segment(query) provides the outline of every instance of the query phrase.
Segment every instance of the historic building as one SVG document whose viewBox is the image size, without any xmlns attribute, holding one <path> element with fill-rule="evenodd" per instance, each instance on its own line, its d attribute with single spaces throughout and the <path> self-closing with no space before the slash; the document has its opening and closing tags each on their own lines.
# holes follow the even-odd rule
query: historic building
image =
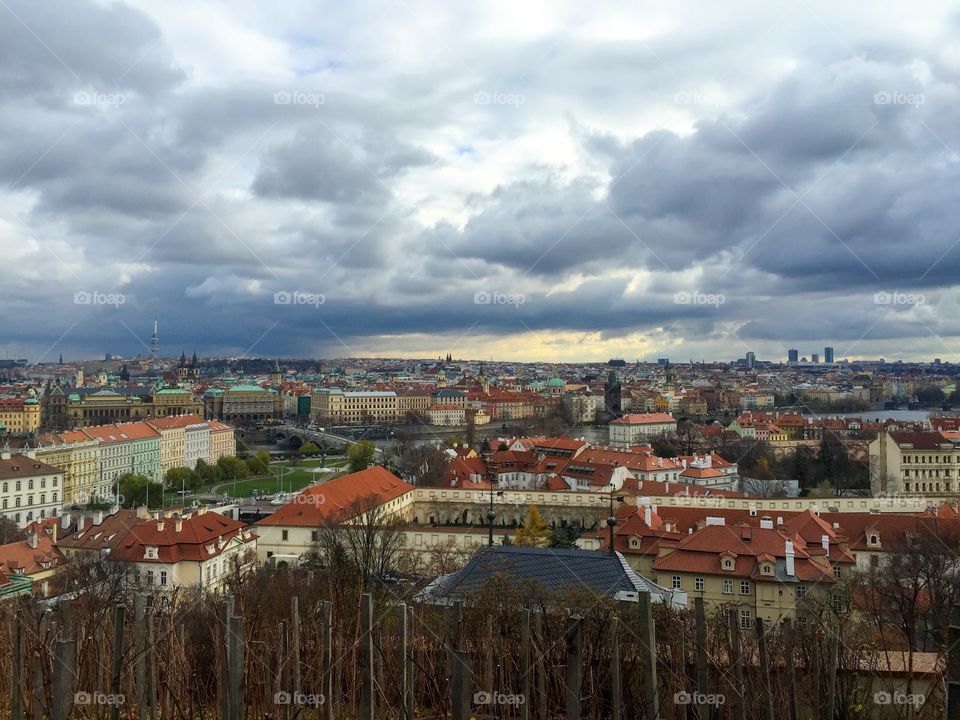
<svg viewBox="0 0 960 720">
<path fill-rule="evenodd" d="M 36 520 L 57 515 L 62 504 L 63 480 L 63 473 L 61 469 L 29 456 L 4 452 L 0 456 L 0 513 L 15 521 L 21 527 Z"/>
<path fill-rule="evenodd" d="M 251 384 L 239 384 L 226 388 L 210 388 L 203 394 L 203 405 L 207 418 L 239 424 L 262 422 L 271 419 L 280 419 L 283 415 L 283 401 L 278 391 Z"/>
<path fill-rule="evenodd" d="M 83 388 L 65 388 L 61 386 L 54 386 L 43 400 L 46 405 L 45 424 L 49 429 L 73 429 L 118 422 L 126 422 L 182 415 L 203 415 L 203 402 L 194 398 L 193 392 L 180 388 L 124 387 L 105 389 Z"/>
<path fill-rule="evenodd" d="M 0 399 L 0 434 L 9 434 L 20 435 L 35 432 L 40 428 L 41 420 L 41 406 L 34 397 L 26 398 L 6 398 Z"/>
</svg>

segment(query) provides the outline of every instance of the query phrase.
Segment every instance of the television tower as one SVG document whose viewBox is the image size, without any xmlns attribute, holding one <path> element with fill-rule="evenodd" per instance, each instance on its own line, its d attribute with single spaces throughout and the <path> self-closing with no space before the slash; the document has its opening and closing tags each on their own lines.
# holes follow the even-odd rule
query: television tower
<svg viewBox="0 0 960 720">
<path fill-rule="evenodd" d="M 153 330 L 151 338 L 151 344 L 150 348 L 152 360 L 156 361 L 158 357 L 159 346 L 158 323 L 156 318 L 153 323 Z"/>
</svg>

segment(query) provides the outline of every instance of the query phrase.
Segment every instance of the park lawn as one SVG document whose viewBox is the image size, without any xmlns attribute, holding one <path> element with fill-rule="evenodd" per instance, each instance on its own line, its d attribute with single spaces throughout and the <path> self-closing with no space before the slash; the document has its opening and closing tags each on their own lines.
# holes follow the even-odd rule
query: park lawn
<svg viewBox="0 0 960 720">
<path fill-rule="evenodd" d="M 235 485 L 231 482 L 222 483 L 219 488 L 219 492 L 239 498 L 245 498 L 253 496 L 255 490 L 259 490 L 261 495 L 275 495 L 279 486 L 276 473 L 238 481 Z M 304 469 L 296 468 L 288 471 L 284 470 L 282 477 L 282 492 L 299 492 L 316 480 L 324 480 L 338 476 L 338 472 L 318 474 L 311 473 Z"/>
</svg>

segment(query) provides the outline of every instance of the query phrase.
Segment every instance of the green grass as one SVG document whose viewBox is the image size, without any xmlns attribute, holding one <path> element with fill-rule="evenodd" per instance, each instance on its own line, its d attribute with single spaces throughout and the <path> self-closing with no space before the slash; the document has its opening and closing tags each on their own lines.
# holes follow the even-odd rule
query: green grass
<svg viewBox="0 0 960 720">
<path fill-rule="evenodd" d="M 278 472 L 243 480 L 236 483 L 228 482 L 220 484 L 218 492 L 240 498 L 252 497 L 255 490 L 259 490 L 261 495 L 274 494 L 278 491 L 278 487 L 282 487 L 282 492 L 297 492 L 305 488 L 315 480 L 326 480 L 337 476 L 342 470 L 336 472 L 319 474 L 309 472 L 305 469 L 298 467 L 293 469 L 283 468 L 282 479 L 282 484 L 278 483 Z M 341 466 L 327 462 L 328 467 Z M 318 462 L 313 466 L 320 466 Z"/>
</svg>

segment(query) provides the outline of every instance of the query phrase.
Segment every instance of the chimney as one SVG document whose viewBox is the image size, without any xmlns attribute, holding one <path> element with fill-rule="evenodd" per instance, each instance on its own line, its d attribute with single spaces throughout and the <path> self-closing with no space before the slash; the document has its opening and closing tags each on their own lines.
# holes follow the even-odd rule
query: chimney
<svg viewBox="0 0 960 720">
<path fill-rule="evenodd" d="M 164 530 L 164 526 L 165 524 L 163 519 L 158 519 L 157 521 L 157 525 L 156 527 L 157 531 L 162 531 Z"/>
<path fill-rule="evenodd" d="M 65 530 L 69 527 L 71 520 L 71 516 L 69 512 L 62 515 L 60 519 L 60 527 Z"/>
<path fill-rule="evenodd" d="M 823 534 L 821 538 L 821 543 L 826 555 L 829 559 L 829 537 L 827 534 Z"/>
<path fill-rule="evenodd" d="M 93 525 L 100 525 L 103 520 L 103 510 L 98 510 L 94 513 L 93 520 Z"/>
<path fill-rule="evenodd" d="M 752 539 L 752 529 L 747 525 L 741 526 L 741 539 L 746 542 L 750 542 Z"/>
<path fill-rule="evenodd" d="M 793 544 L 791 540 L 787 539 L 785 542 L 785 569 L 787 576 L 791 577 L 795 576 L 795 554 Z"/>
<path fill-rule="evenodd" d="M 652 520 L 651 509 L 649 505 L 645 506 L 645 515 L 644 513 L 645 524 L 650 528 Z"/>
<path fill-rule="evenodd" d="M 85 524 L 85 516 L 82 509 L 78 516 L 77 527 L 77 533 L 83 531 Z"/>
<path fill-rule="evenodd" d="M 765 529 L 773 529 L 773 522 L 771 518 L 767 516 L 763 516 L 760 521 L 760 528 Z"/>
<path fill-rule="evenodd" d="M 175 520 L 174 525 L 174 529 L 176 533 L 182 532 L 182 528 L 183 522 L 181 518 L 179 518 Z"/>
<path fill-rule="evenodd" d="M 776 524 L 779 526 L 783 525 L 783 520 L 782 516 L 778 516 L 776 519 Z"/>
<path fill-rule="evenodd" d="M 30 548 L 36 549 L 39 543 L 39 539 L 38 532 L 34 531 L 35 532 L 28 532 L 26 535 L 26 540 Z"/>
</svg>

